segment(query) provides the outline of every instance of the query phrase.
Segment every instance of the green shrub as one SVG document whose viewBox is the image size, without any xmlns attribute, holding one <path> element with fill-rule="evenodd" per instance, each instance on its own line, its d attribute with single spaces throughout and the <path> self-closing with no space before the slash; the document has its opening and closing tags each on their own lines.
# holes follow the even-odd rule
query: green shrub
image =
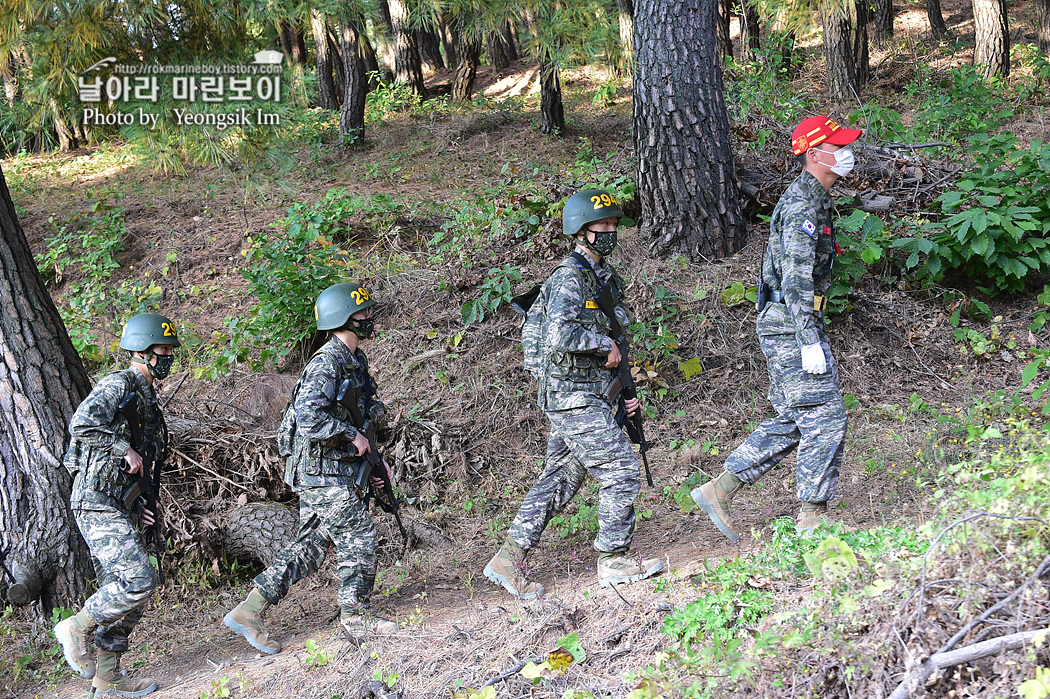
<svg viewBox="0 0 1050 699">
<path fill-rule="evenodd" d="M 916 272 L 932 281 L 939 281 L 952 272 L 959 272 L 976 281 L 982 291 L 988 293 L 1021 291 L 1033 272 L 1044 275 L 1050 272 L 1050 248 L 1047 237 L 1050 232 L 1050 145 L 1036 141 L 1027 149 L 1021 149 L 1012 133 L 992 136 L 980 134 L 971 138 L 969 151 L 976 161 L 975 169 L 963 177 L 953 189 L 939 196 L 934 205 L 944 216 L 943 220 L 912 224 L 919 237 L 896 242 L 893 247 L 902 247 L 925 239 L 929 244 L 928 256 Z M 917 253 L 907 261 L 908 268 L 918 265 Z"/>
<path fill-rule="evenodd" d="M 479 287 L 480 291 L 478 298 L 466 302 L 461 308 L 462 320 L 465 326 L 483 322 L 486 317 L 496 312 L 500 306 L 512 300 L 514 287 L 522 283 L 522 277 L 519 266 L 506 265 L 502 268 L 489 270 L 488 277 Z"/>
</svg>

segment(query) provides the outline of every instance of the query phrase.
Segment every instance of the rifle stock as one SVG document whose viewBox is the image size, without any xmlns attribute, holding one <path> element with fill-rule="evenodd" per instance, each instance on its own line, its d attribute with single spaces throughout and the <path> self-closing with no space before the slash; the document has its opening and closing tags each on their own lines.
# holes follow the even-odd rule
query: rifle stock
<svg viewBox="0 0 1050 699">
<path fill-rule="evenodd" d="M 160 485 L 161 467 L 157 460 L 157 455 L 152 445 L 146 444 L 137 410 L 138 398 L 136 391 L 132 391 L 118 404 L 118 409 L 125 417 L 131 437 L 131 446 L 142 458 L 143 466 L 133 485 L 124 495 L 124 504 L 130 511 L 140 497 L 144 502 L 144 507 L 152 513 L 154 518 L 153 524 L 148 526 L 143 535 L 144 541 L 156 558 L 163 583 L 163 571 L 160 561 L 161 552 L 159 531 L 160 517 L 157 502 Z"/>
<path fill-rule="evenodd" d="M 616 300 L 613 296 L 611 285 L 607 283 L 602 286 L 597 301 L 599 308 L 609 319 L 611 331 L 610 335 L 620 352 L 621 359 L 615 371 L 622 385 L 621 399 L 631 400 L 637 398 L 637 392 L 629 366 L 629 343 L 615 313 Z M 639 445 L 639 452 L 642 458 L 648 486 L 653 487 L 654 483 L 647 458 L 649 444 L 644 435 L 644 419 L 640 409 L 634 415 L 629 417 L 625 425 L 631 442 Z"/>
<path fill-rule="evenodd" d="M 344 379 L 340 385 L 336 395 L 336 401 L 350 412 L 360 434 L 364 436 L 369 444 L 369 449 L 364 455 L 364 466 L 355 476 L 355 485 L 359 493 L 365 494 L 365 502 L 367 508 L 368 496 L 374 498 L 382 510 L 393 515 L 403 539 L 404 548 L 407 549 L 408 535 L 399 515 L 399 501 L 393 490 L 391 477 L 384 465 L 384 459 L 378 448 L 376 434 L 377 428 L 374 422 L 363 417 L 357 404 L 355 392 L 352 388 L 348 379 Z M 382 485 L 378 490 L 371 480 L 374 473 L 382 481 Z"/>
</svg>

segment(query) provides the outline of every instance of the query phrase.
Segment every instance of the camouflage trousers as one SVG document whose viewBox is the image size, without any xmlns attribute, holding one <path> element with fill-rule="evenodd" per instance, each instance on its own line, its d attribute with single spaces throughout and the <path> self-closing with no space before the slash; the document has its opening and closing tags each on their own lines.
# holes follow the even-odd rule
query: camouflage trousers
<svg viewBox="0 0 1050 699">
<path fill-rule="evenodd" d="M 98 590 L 85 601 L 84 608 L 98 625 L 95 635 L 96 647 L 113 652 L 125 652 L 129 646 L 129 635 L 144 613 L 148 598 L 158 585 L 158 575 L 142 542 L 131 514 L 116 509 L 96 510 L 75 509 L 74 517 L 89 549 L 98 582 Z"/>
<path fill-rule="evenodd" d="M 821 342 L 828 364 L 828 371 L 822 375 L 808 374 L 802 370 L 801 352 L 794 335 L 768 335 L 758 337 L 767 360 L 770 382 L 769 399 L 778 413 L 777 417 L 766 419 L 728 458 L 724 467 L 746 484 L 754 484 L 797 446 L 797 496 L 800 501 L 816 503 L 825 502 L 833 497 L 838 483 L 847 423 L 837 369 L 826 338 L 822 337 Z"/>
<path fill-rule="evenodd" d="M 325 559 L 329 542 L 335 544 L 340 582 L 338 600 L 341 610 L 348 612 L 358 611 L 367 606 L 374 584 L 377 566 L 376 546 L 377 536 L 374 525 L 363 502 L 359 498 L 352 486 L 319 486 L 305 488 L 300 491 L 300 521 L 297 539 L 279 554 L 274 562 L 254 579 L 254 585 L 268 601 L 275 604 L 284 598 L 292 585 L 318 569 Z"/>
<path fill-rule="evenodd" d="M 526 496 L 507 534 L 527 550 L 537 544 L 550 519 L 562 511 L 580 488 L 589 471 L 599 482 L 598 534 L 593 547 L 600 552 L 625 552 L 630 546 L 635 527 L 634 503 L 640 490 L 638 459 L 621 427 L 617 426 L 609 407 L 590 405 L 546 413 L 551 424 L 544 471 Z"/>
</svg>

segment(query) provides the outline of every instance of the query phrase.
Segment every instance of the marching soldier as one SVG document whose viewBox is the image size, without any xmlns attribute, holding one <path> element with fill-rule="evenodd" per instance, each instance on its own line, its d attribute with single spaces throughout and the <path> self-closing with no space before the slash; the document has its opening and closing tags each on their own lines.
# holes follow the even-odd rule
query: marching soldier
<svg viewBox="0 0 1050 699">
<path fill-rule="evenodd" d="M 158 584 L 158 575 L 136 528 L 136 520 L 149 527 L 157 515 L 145 506 L 145 486 L 138 480 L 149 466 L 150 455 L 162 455 L 168 438 L 153 382 L 168 377 L 179 342 L 173 322 L 159 314 L 139 314 L 126 323 L 119 346 L 131 354 L 131 366 L 103 378 L 79 406 L 70 422 L 71 444 L 65 456 L 65 465 L 75 476 L 70 503 L 74 518 L 89 548 L 99 587 L 76 614 L 55 626 L 55 636 L 63 648 L 65 660 L 76 673 L 91 680 L 94 694 L 137 697 L 153 692 L 159 686 L 153 678 L 128 677 L 119 670 L 120 655 L 128 650 L 130 633 L 144 613 L 147 601 Z M 139 424 L 132 426 L 120 405 L 130 398 Z M 144 444 L 131 445 L 132 434 L 140 429 Z M 98 657 L 92 658 L 89 642 L 93 632 Z"/>
<path fill-rule="evenodd" d="M 623 214 L 614 197 L 601 190 L 584 190 L 568 198 L 563 215 L 563 234 L 574 239 L 576 251 L 558 266 L 541 288 L 528 313 L 522 335 L 526 367 L 539 379 L 538 403 L 551 421 L 545 469 L 524 500 L 508 532 L 507 541 L 483 569 L 487 578 L 524 600 L 543 594 L 542 586 L 526 579 L 523 562 L 529 550 L 535 546 L 551 518 L 559 513 L 575 495 L 589 472 L 599 481 L 599 531 L 593 547 L 598 551 L 597 575 L 601 586 L 637 581 L 662 571 L 663 563 L 659 560 L 628 557 L 635 526 L 635 503 L 640 487 L 638 459 L 617 420 L 617 406 L 622 403 L 621 420 L 641 409 L 640 402 L 609 395 L 615 369 L 622 359 L 619 350 L 610 335 L 610 321 L 598 308 L 597 298 L 603 285 L 610 284 L 616 300 L 615 313 L 622 328 L 630 324 L 630 314 L 623 302 L 624 282 L 605 259 L 616 247 L 618 223 Z"/>
<path fill-rule="evenodd" d="M 797 497 L 802 503 L 795 527 L 801 533 L 817 527 L 837 486 L 847 423 L 839 379 L 824 323 L 825 296 L 832 282 L 832 267 L 837 248 L 832 221 L 832 199 L 827 192 L 836 180 L 852 170 L 855 158 L 848 146 L 862 134 L 860 130 L 844 129 L 826 115 L 804 119 L 793 131 L 792 151 L 804 168 L 800 176 L 788 187 L 775 208 L 761 274 L 757 328 L 761 348 L 767 360 L 770 382 L 769 397 L 778 415 L 763 422 L 726 460 L 724 473 L 691 492 L 694 499 L 720 531 L 733 541 L 739 540 L 730 516 L 730 500 L 743 484 L 753 484 L 797 446 Z"/>
<path fill-rule="evenodd" d="M 366 289 L 354 283 L 339 283 L 321 292 L 314 307 L 318 330 L 331 332 L 331 337 L 305 367 L 294 390 L 278 434 L 280 452 L 287 457 L 285 480 L 300 496 L 300 523 L 297 539 L 279 554 L 274 562 L 253 580 L 254 586 L 247 598 L 225 616 L 223 623 L 261 652 L 272 654 L 281 651 L 281 643 L 269 638 L 261 623 L 267 608 L 283 599 L 292 585 L 318 569 L 324 560 L 330 542 L 335 544 L 340 582 L 338 597 L 342 626 L 358 643 L 372 633 L 388 634 L 397 630 L 397 624 L 370 613 L 369 602 L 377 573 L 376 531 L 355 481 L 371 445 L 353 423 L 351 409 L 336 399 L 340 385 L 348 379 L 359 414 L 378 423 L 386 415 L 386 407 L 375 397 L 376 385 L 359 342 L 372 336 L 375 325 L 371 310 L 376 304 Z"/>
</svg>

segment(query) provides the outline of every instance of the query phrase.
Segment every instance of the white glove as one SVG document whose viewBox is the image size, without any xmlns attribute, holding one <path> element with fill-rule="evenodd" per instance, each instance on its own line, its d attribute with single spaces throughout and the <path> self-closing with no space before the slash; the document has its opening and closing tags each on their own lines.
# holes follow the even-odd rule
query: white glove
<svg viewBox="0 0 1050 699">
<path fill-rule="evenodd" d="M 827 369 L 826 359 L 820 343 L 815 343 L 801 347 L 802 366 L 805 372 L 812 374 L 824 374 Z"/>
</svg>

